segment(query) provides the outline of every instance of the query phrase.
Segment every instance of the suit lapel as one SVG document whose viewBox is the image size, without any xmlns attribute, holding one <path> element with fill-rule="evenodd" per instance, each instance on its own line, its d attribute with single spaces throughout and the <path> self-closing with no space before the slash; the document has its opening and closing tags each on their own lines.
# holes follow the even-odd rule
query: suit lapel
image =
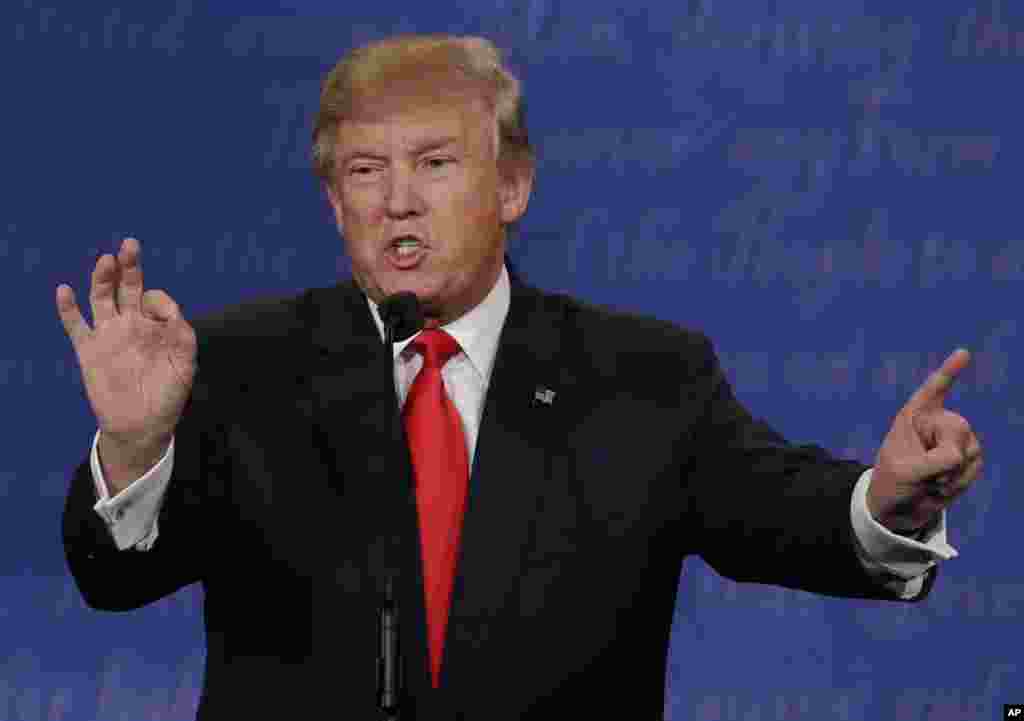
<svg viewBox="0 0 1024 721">
<path fill-rule="evenodd" d="M 503 647 L 495 635 L 515 633 L 514 617 L 518 614 L 522 558 L 532 519 L 537 515 L 538 494 L 551 474 L 558 442 L 565 437 L 563 409 L 571 398 L 571 378 L 561 359 L 561 332 L 563 323 L 559 306 L 510 274 L 512 296 L 509 312 L 501 334 L 485 402 L 470 483 L 442 667 L 442 685 L 452 689 L 470 683 L 475 671 L 486 667 L 486 655 Z M 538 389 L 551 403 L 535 399 Z"/>
<path fill-rule="evenodd" d="M 407 443 L 398 416 L 392 362 L 389 351 L 384 347 L 362 292 L 351 280 L 329 289 L 317 289 L 308 309 L 315 353 L 310 366 L 309 419 L 315 429 L 319 451 L 330 472 L 329 513 L 335 522 L 327 526 L 343 545 L 339 556 L 357 557 L 365 546 L 365 566 L 354 572 L 362 578 L 358 589 L 374 601 L 373 614 L 365 626 L 376 628 L 375 608 L 382 600 L 386 577 L 394 574 L 400 611 L 401 641 L 409 666 L 404 672 L 410 691 L 428 686 L 427 647 L 417 510 Z M 325 589 L 326 599 L 347 588 L 337 582 Z M 363 669 L 372 669 L 373 647 Z M 345 633 L 344 624 L 334 633 Z M 337 639 L 344 648 L 345 638 Z"/>
<path fill-rule="evenodd" d="M 511 303 L 501 334 L 485 402 L 470 481 L 442 667 L 442 687 L 452 688 L 470 680 L 483 652 L 497 647 L 495 633 L 514 633 L 506 614 L 518 615 L 518 597 L 524 544 L 537 509 L 539 491 L 553 472 L 552 461 L 565 434 L 565 409 L 572 398 L 573 377 L 562 360 L 562 305 L 525 284 L 510 272 Z M 370 543 L 361 582 L 372 585 L 377 599 L 390 569 L 397 573 L 407 685 L 417 696 L 430 686 L 418 517 L 407 440 L 398 416 L 392 366 L 362 293 L 351 280 L 329 289 L 316 289 L 305 308 L 316 354 L 311 360 L 305 406 L 323 460 L 330 471 L 331 501 L 339 543 Z M 535 398 L 539 389 L 546 398 L 550 403 Z"/>
</svg>

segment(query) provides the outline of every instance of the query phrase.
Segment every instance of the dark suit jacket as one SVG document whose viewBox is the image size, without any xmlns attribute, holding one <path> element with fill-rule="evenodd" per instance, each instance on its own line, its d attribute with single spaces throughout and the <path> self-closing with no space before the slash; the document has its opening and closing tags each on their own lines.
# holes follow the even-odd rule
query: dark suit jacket
<svg viewBox="0 0 1024 721">
<path fill-rule="evenodd" d="M 439 691 L 429 688 L 421 567 L 410 461 L 396 407 L 392 367 L 362 294 L 351 281 L 285 298 L 251 302 L 193 321 L 199 340 L 197 379 L 176 436 L 173 474 L 159 518 L 160 536 L 150 552 L 117 551 L 107 529 L 91 508 L 96 500 L 87 458 L 76 471 L 65 507 L 62 530 L 68 565 L 86 602 L 95 609 L 127 612 L 197 582 L 203 586 L 207 661 L 198 719 L 375 718 L 377 613 L 386 574 L 397 573 L 407 719 L 662 718 L 667 650 L 682 561 L 697 553 L 723 575 L 737 581 L 775 584 L 835 596 L 899 600 L 866 575 L 857 559 L 849 515 L 851 492 L 865 465 L 832 458 L 821 447 L 792 445 L 736 402 L 705 334 L 532 289 L 513 276 L 510 312 L 502 332 L 484 410 L 470 488 Z M 534 400 L 538 386 L 556 391 L 551 405 Z M 928 594 L 936 573 L 932 568 L 920 599 Z"/>
</svg>

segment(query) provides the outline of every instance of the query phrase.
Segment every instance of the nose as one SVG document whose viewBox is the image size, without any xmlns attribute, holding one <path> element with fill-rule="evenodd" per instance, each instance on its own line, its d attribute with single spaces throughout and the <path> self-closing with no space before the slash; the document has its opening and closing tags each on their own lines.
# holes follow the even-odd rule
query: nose
<svg viewBox="0 0 1024 721">
<path fill-rule="evenodd" d="M 388 214 L 393 217 L 400 218 L 423 213 L 423 202 L 417 187 L 414 172 L 408 169 L 395 167 L 390 174 L 390 181 L 388 185 L 387 208 Z"/>
</svg>

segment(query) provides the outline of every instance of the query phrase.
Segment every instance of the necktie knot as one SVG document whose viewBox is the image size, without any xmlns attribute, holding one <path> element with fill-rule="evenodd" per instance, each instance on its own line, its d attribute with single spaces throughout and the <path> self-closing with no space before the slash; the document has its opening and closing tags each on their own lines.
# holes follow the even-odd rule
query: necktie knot
<svg viewBox="0 0 1024 721">
<path fill-rule="evenodd" d="M 460 351 L 460 347 L 457 341 L 445 331 L 440 329 L 425 329 L 414 339 L 410 345 L 421 353 L 424 359 L 424 369 L 441 368 L 452 357 Z"/>
</svg>

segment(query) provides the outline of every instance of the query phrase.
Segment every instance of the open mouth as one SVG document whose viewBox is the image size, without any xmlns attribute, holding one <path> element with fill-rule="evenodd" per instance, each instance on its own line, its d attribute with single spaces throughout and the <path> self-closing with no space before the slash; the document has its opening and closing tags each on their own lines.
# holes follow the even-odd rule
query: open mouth
<svg viewBox="0 0 1024 721">
<path fill-rule="evenodd" d="M 408 234 L 396 236 L 392 241 L 385 253 L 390 263 L 397 268 L 406 269 L 417 266 L 422 260 L 426 253 L 426 246 L 422 239 L 415 235 Z"/>
</svg>

